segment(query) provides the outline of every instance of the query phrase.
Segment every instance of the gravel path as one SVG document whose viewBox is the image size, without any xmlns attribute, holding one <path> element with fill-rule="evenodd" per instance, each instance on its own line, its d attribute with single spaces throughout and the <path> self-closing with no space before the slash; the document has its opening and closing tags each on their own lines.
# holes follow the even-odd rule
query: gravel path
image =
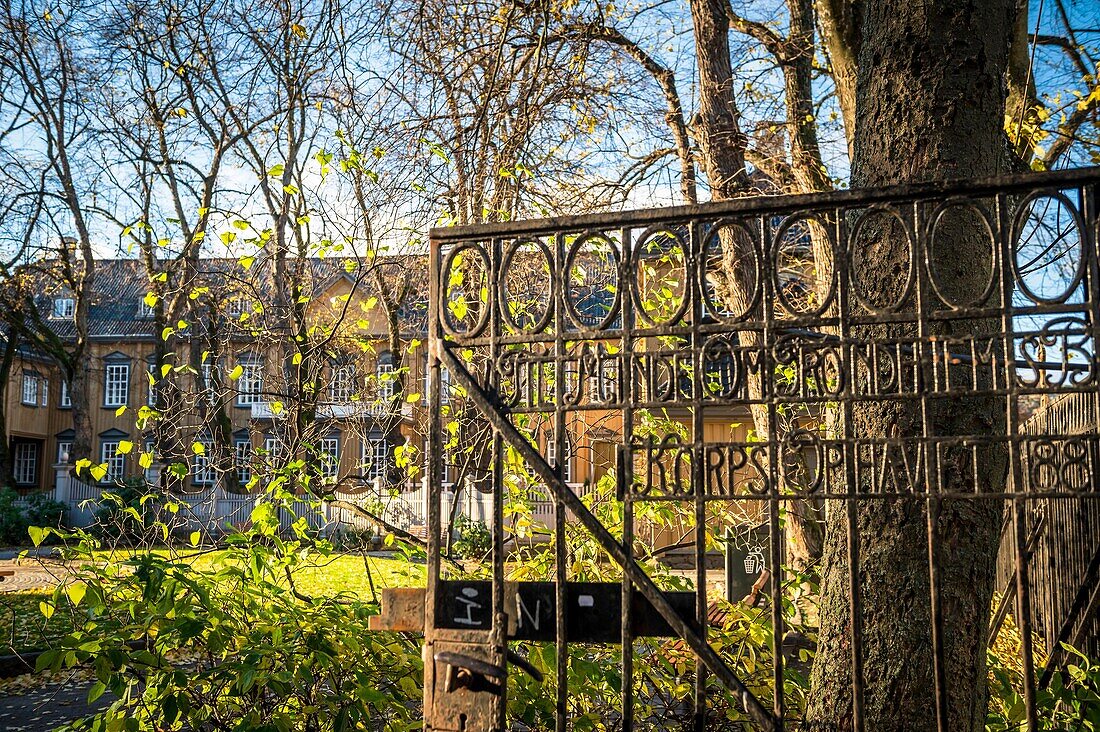
<svg viewBox="0 0 1100 732">
<path fill-rule="evenodd" d="M 22 695 L 0 696 L 0 732 L 46 732 L 66 723 L 103 709 L 110 705 L 114 698 L 109 692 L 91 705 L 86 703 L 90 681 L 80 681 L 53 683 L 31 689 Z"/>
</svg>

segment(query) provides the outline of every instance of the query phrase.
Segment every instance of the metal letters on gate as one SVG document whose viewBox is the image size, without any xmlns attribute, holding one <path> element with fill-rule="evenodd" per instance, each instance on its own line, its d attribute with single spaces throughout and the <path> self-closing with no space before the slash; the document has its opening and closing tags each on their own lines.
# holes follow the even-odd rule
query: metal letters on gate
<svg viewBox="0 0 1100 732">
<path fill-rule="evenodd" d="M 424 606 L 425 728 L 438 732 L 509 730 L 506 706 L 509 666 L 526 663 L 513 646 L 519 617 L 535 637 L 556 644 L 557 730 L 570 730 L 568 682 L 568 645 L 593 638 L 622 643 L 622 693 L 615 725 L 635 729 L 638 614 L 657 621 L 696 657 L 694 717 L 698 729 L 707 726 L 707 685 L 719 682 L 735 693 L 746 721 L 758 729 L 781 729 L 785 714 L 782 652 L 785 549 L 780 506 L 794 497 L 854 510 L 855 502 L 883 500 L 941 501 L 990 496 L 1005 501 L 1012 521 L 1004 539 L 1017 625 L 1030 637 L 1038 568 L 1028 557 L 1046 556 L 1039 517 L 1080 533 L 1074 589 L 1034 629 L 1045 642 L 1095 639 L 1100 563 L 1098 410 L 1096 341 L 1100 334 L 1100 274 L 1097 263 L 1097 168 L 1021 177 L 787 197 L 761 197 L 697 206 L 433 230 L 430 268 L 429 583 Z M 694 602 L 662 592 L 635 560 L 635 509 L 654 500 L 686 506 L 701 525 L 710 501 L 736 501 L 765 532 L 765 543 L 751 558 L 773 572 L 764 590 L 771 604 L 774 697 L 759 699 L 707 643 L 706 559 L 701 541 L 694 546 Z M 526 589 L 506 583 L 506 513 L 517 460 L 553 511 L 547 527 L 557 538 L 554 582 Z M 444 493 L 459 461 L 464 489 L 494 494 L 491 564 L 483 582 L 455 582 L 443 561 Z M 993 397 L 1004 409 L 992 434 L 935 435 L 927 421 L 871 439 L 854 433 L 850 418 L 856 405 L 906 402 L 927 410 Z M 574 586 L 567 555 L 566 524 L 584 527 L 623 572 L 619 589 L 584 592 Z M 605 526 L 583 502 L 584 479 L 568 472 L 595 459 L 568 462 L 561 456 L 599 455 L 605 442 L 623 511 L 622 526 Z M 988 256 L 965 264 L 981 274 L 978 284 L 963 292 L 937 265 L 946 230 L 963 226 L 988 244 Z M 861 280 L 861 258 L 884 230 L 900 249 L 890 288 Z M 944 465 L 980 465 L 993 450 L 1009 456 L 1004 487 L 978 477 L 962 488 Z M 585 615 L 607 626 L 584 636 L 574 618 L 580 595 L 606 597 L 618 593 L 612 612 Z M 849 517 L 848 566 L 857 566 L 860 538 Z M 1036 677 L 1028 672 L 1024 685 L 1033 729 Z M 859 729 L 862 688 L 854 672 L 853 711 Z M 942 611 L 934 578 L 930 598 L 934 623 Z M 1033 668 L 1032 643 L 1024 642 L 1023 666 Z M 929 531 L 929 557 L 937 557 L 937 533 Z M 947 706 L 937 698 L 941 729 Z M 1069 500 L 1074 517 L 1057 508 Z"/>
</svg>

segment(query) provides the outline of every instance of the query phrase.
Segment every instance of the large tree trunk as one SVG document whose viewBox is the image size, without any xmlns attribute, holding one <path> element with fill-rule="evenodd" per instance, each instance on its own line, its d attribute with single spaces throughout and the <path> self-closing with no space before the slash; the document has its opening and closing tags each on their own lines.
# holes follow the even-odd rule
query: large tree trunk
<svg viewBox="0 0 1100 732">
<path fill-rule="evenodd" d="M 1006 168 L 1007 151 L 1003 143 L 1004 77 L 1016 3 L 1012 0 L 887 0 L 868 4 L 859 57 L 852 188 L 999 173 Z M 870 730 L 935 730 L 936 714 L 926 508 L 923 499 L 863 501 L 857 510 L 861 557 L 858 580 L 862 595 L 864 729 Z M 937 525 L 943 622 L 943 653 L 948 730 L 982 730 L 987 702 L 985 644 L 1002 508 L 997 501 L 943 501 Z M 826 529 L 819 649 L 814 665 L 808 717 L 811 730 L 852 728 L 852 658 L 845 506 L 829 506 Z M 973 226 L 941 226 L 931 262 L 951 292 L 980 292 L 988 271 L 975 263 L 988 260 L 988 245 Z M 927 399 L 930 433 L 937 435 L 995 434 L 1004 430 L 1005 408 L 1003 400 L 955 396 Z M 856 407 L 847 433 L 856 439 L 921 436 L 924 427 L 919 403 L 885 400 Z M 1000 491 L 1005 483 L 1004 453 L 987 452 L 973 471 L 963 455 L 947 450 L 938 464 L 944 490 Z M 879 246 L 859 253 L 852 277 L 889 296 L 893 273 L 908 265 L 908 255 L 894 231 L 876 231 Z M 931 324 L 930 334 L 990 332 L 998 328 L 994 322 L 973 321 Z M 863 335 L 890 339 L 916 335 L 915 324 L 881 326 Z M 928 484 L 911 486 L 916 491 L 929 490 Z"/>
</svg>

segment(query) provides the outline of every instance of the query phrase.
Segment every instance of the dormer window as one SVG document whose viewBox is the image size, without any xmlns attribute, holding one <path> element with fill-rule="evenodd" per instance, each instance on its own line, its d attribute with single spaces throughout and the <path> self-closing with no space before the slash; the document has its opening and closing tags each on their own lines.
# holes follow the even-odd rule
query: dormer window
<svg viewBox="0 0 1100 732">
<path fill-rule="evenodd" d="M 73 298 L 55 298 L 53 302 L 53 308 L 51 317 L 55 319 L 70 319 L 74 317 L 75 309 L 75 302 Z"/>
<path fill-rule="evenodd" d="M 138 317 L 147 319 L 154 317 L 155 311 L 155 305 L 149 305 L 144 298 L 139 300 L 138 311 Z"/>
</svg>

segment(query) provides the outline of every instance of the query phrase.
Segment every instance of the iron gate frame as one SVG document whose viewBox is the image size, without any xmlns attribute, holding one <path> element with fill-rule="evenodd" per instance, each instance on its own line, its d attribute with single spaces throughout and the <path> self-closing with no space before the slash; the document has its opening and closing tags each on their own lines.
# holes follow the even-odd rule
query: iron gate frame
<svg viewBox="0 0 1100 732">
<path fill-rule="evenodd" d="M 667 405 L 689 408 L 693 450 L 704 447 L 701 427 L 707 402 L 700 385 L 702 343 L 708 335 L 753 329 L 762 333 L 760 373 L 767 374 L 781 338 L 849 345 L 852 325 L 907 321 L 919 330 L 909 347 L 916 373 L 936 373 L 935 337 L 926 330 L 931 321 L 997 317 L 1003 384 L 987 392 L 1005 401 L 1006 434 L 969 436 L 1002 442 L 1009 450 L 1009 473 L 1004 491 L 980 495 L 1010 505 L 1016 555 L 1016 619 L 1023 635 L 1024 687 L 1029 729 L 1038 729 L 1026 549 L 1028 539 L 1024 509 L 1027 502 L 1060 497 L 1100 499 L 1097 472 L 1084 490 L 1031 490 L 1025 470 L 1024 436 L 1018 410 L 1021 398 L 1032 394 L 1087 393 L 1100 414 L 1095 344 L 1100 340 L 1100 271 L 1097 253 L 1100 167 L 1067 171 L 793 196 L 748 198 L 694 206 L 432 229 L 430 241 L 428 437 L 428 584 L 425 606 L 425 720 L 431 730 L 440 679 L 453 650 L 468 651 L 501 668 L 506 668 L 507 633 L 502 477 L 505 445 L 516 451 L 552 494 L 555 504 L 556 565 L 557 730 L 567 729 L 565 516 L 570 512 L 623 569 L 622 729 L 633 728 L 633 641 L 630 597 L 641 592 L 697 656 L 697 661 L 736 694 L 758 729 L 781 729 L 784 721 L 782 584 L 780 571 L 770 579 L 775 694 L 770 708 L 756 698 L 706 641 L 707 605 L 705 581 L 696 582 L 697 616 L 682 619 L 632 556 L 634 502 L 659 498 L 634 495 L 631 445 L 634 411 L 650 407 L 637 396 L 629 357 L 636 342 L 652 337 L 681 336 L 689 343 L 694 373 L 691 398 Z M 564 364 L 571 342 L 610 340 L 622 342 L 618 401 L 606 408 L 623 414 L 617 462 L 620 498 L 624 503 L 623 541 L 616 540 L 564 480 L 562 461 L 552 466 L 510 420 L 514 408 L 502 394 L 496 365 L 506 346 L 540 344 L 553 347 L 554 393 L 550 408 L 556 445 L 567 444 Z M 460 631 L 438 627 L 442 572 L 442 500 L 444 469 L 440 371 L 445 368 L 492 427 L 491 462 L 493 492 L 492 629 Z M 909 239 L 910 275 L 899 304 L 913 296 L 913 309 L 891 314 L 884 309 L 852 320 L 855 294 L 849 255 L 858 227 L 849 219 L 856 211 L 896 213 Z M 1043 196 L 1067 206 L 1078 231 L 1081 260 L 1063 298 L 1046 298 L 1028 290 L 1014 252 L 1025 219 L 1020 212 Z M 772 277 L 781 237 L 791 222 L 812 217 L 825 222 L 833 257 L 829 294 L 837 311 L 778 317 L 780 281 Z M 991 238 L 990 289 L 975 303 L 959 306 L 939 291 L 930 257 L 939 218 L 952 206 L 968 206 L 982 214 Z M 724 323 L 710 313 L 704 284 L 709 231 L 743 221 L 757 223 L 755 297 L 749 311 L 760 311 L 760 320 Z M 679 312 L 666 325 L 652 323 L 636 300 L 637 250 L 651 233 L 687 230 L 680 242 L 686 284 Z M 591 328 L 578 321 L 566 295 L 569 263 L 580 245 L 565 242 L 592 235 L 619 242 L 613 311 Z M 507 294 L 502 271 L 520 246 L 542 247 L 550 273 L 547 315 L 527 335 L 504 313 Z M 1066 313 L 1082 315 L 1085 330 L 1064 332 L 1084 336 L 1093 351 L 1083 369 L 1062 354 L 1062 363 L 1020 358 L 1017 337 L 1033 333 L 1016 329 L 1018 317 L 1051 317 Z M 947 716 L 935 522 L 941 501 L 976 498 L 974 493 L 952 494 L 930 486 L 910 498 L 926 503 L 937 720 L 940 730 L 946 730 Z M 477 322 L 464 333 L 449 321 L 448 269 L 463 250 L 484 259 L 487 293 Z M 843 501 L 847 511 L 847 566 L 860 566 L 857 503 L 877 496 L 859 492 L 851 434 L 841 437 L 847 491 L 816 493 L 823 501 Z M 771 486 L 759 495 L 735 497 L 768 504 L 770 566 L 783 567 L 779 504 L 799 496 L 780 492 L 774 433 L 765 441 Z M 849 572 L 849 610 L 852 621 L 852 681 L 853 729 L 863 730 L 859 573 Z M 692 466 L 693 494 L 668 499 L 695 502 L 696 525 L 701 527 L 709 497 L 703 495 L 701 459 Z M 456 351 L 474 347 L 487 349 L 492 370 L 480 377 L 469 371 Z M 497 700 L 483 719 L 488 730 L 506 728 L 504 704 Z M 854 371 L 838 395 L 846 426 L 852 414 Z M 695 720 L 698 729 L 705 715 L 705 678 L 696 673 Z M 764 398 L 772 427 L 780 400 L 772 389 Z M 1083 373 L 1084 380 L 1071 376 L 1052 387 L 1046 373 Z M 702 542 L 696 542 L 696 572 L 705 580 Z M 1019 368 L 1034 368 L 1038 383 L 1021 383 Z M 925 448 L 926 480 L 933 481 L 932 450 Z M 901 436 L 932 447 L 937 436 Z M 1099 460 L 1094 439 L 1085 445 L 1093 465 Z M 835 331 L 822 336 L 821 321 L 828 321 Z M 1022 288 L 1030 303 L 1014 304 Z M 1073 440 L 1075 435 L 1045 435 L 1051 439 Z M 917 394 L 921 402 L 944 394 Z M 989 297 L 1001 299 L 991 315 Z"/>
</svg>

